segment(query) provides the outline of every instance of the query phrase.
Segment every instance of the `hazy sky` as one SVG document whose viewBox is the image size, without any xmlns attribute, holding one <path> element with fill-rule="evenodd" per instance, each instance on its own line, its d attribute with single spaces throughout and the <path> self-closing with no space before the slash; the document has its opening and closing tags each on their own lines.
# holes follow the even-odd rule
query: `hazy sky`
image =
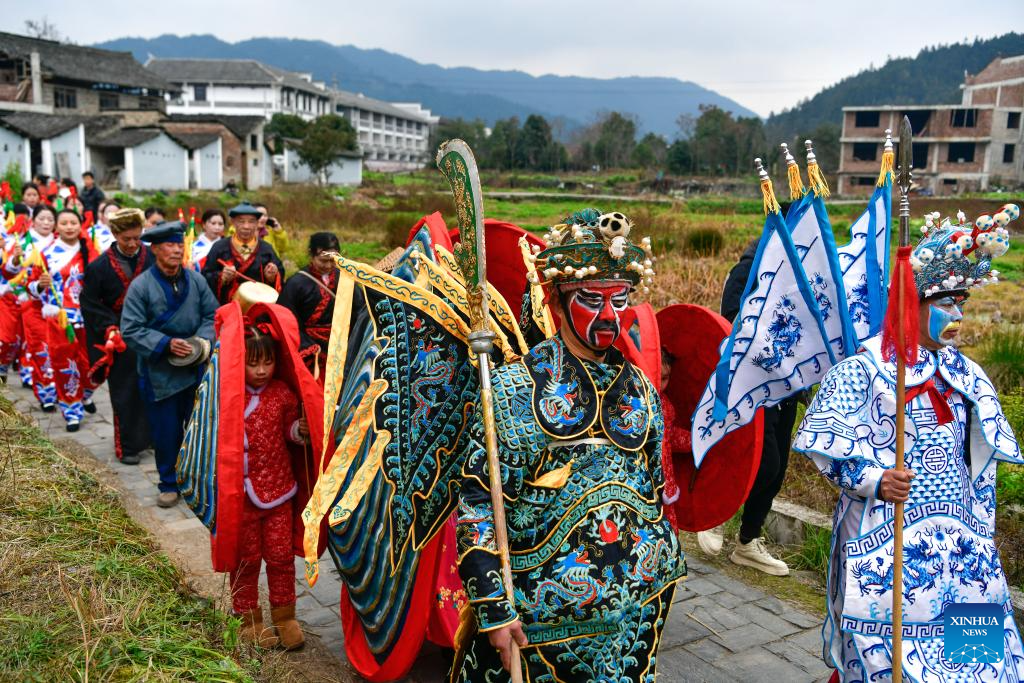
<svg viewBox="0 0 1024 683">
<path fill-rule="evenodd" d="M 128 36 L 210 33 L 229 41 L 266 36 L 298 37 L 393 51 L 420 61 L 449 66 L 522 70 L 529 73 L 608 77 L 638 75 L 675 77 L 696 82 L 732 98 L 763 115 L 787 107 L 850 74 L 894 56 L 913 55 L 924 46 L 1024 29 L 1024 0 L 931 0 L 924 2 L 741 0 L 587 0 L 433 0 L 249 1 L 187 0 L 154 3 L 146 0 L 78 1 L 37 0 L 5 3 L 1 30 L 23 32 L 25 20 L 47 17 L 62 34 L 81 44 Z"/>
</svg>

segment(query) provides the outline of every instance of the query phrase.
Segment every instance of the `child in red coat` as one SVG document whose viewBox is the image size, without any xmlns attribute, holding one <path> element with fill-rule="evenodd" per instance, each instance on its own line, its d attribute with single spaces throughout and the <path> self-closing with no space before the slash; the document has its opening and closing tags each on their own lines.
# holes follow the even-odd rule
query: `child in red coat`
<svg viewBox="0 0 1024 683">
<path fill-rule="evenodd" d="M 301 445 L 308 437 L 307 424 L 300 416 L 298 399 L 285 382 L 274 377 L 277 351 L 274 339 L 254 325 L 246 329 L 246 404 L 244 412 L 244 487 L 246 495 L 242 519 L 240 563 L 230 576 L 234 612 L 243 617 L 243 638 L 264 647 L 273 647 L 279 643 L 288 650 L 297 649 L 305 643 L 302 630 L 295 618 L 295 583 L 292 500 L 298 489 L 286 440 Z M 265 560 L 272 618 L 277 634 L 263 628 L 262 612 L 258 602 L 258 584 L 261 562 Z"/>
</svg>

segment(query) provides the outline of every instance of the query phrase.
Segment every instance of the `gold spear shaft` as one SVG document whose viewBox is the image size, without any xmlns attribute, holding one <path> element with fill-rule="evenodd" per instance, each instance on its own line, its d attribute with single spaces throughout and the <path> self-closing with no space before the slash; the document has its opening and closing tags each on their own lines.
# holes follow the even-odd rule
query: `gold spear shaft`
<svg viewBox="0 0 1024 683">
<path fill-rule="evenodd" d="M 470 147 L 463 140 L 448 140 L 440 146 L 436 158 L 437 166 L 452 187 L 460 230 L 460 242 L 457 246 L 455 256 L 466 286 L 472 330 L 468 338 L 470 349 L 477 357 L 480 383 L 480 407 L 483 422 L 488 470 L 488 481 L 494 521 L 495 542 L 498 549 L 506 597 L 511 607 L 515 606 L 501 473 L 501 466 L 499 462 L 490 370 L 490 358 L 495 337 L 489 323 L 482 194 L 476 162 Z M 512 683 L 523 683 L 518 643 L 511 641 L 510 676 Z"/>
<path fill-rule="evenodd" d="M 894 542 L 892 612 L 892 683 L 902 683 L 902 634 L 904 502 L 894 503 Z M 904 337 L 904 322 L 902 313 L 905 309 L 905 298 L 911 294 L 904 291 L 903 277 L 897 281 L 896 302 L 898 312 L 896 330 L 897 347 L 896 362 L 895 470 L 901 472 L 905 470 L 906 365 L 904 354 L 900 351 Z M 912 131 L 909 119 L 905 116 L 901 125 L 899 137 L 899 164 L 897 180 L 900 191 L 899 230 L 899 247 L 909 246 L 909 221 L 910 217 L 909 196 L 911 185 L 912 153 Z"/>
</svg>

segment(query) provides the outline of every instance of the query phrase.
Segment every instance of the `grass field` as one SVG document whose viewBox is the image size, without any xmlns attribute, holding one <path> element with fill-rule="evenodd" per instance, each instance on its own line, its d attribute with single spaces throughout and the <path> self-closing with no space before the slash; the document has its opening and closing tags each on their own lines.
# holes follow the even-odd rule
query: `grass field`
<svg viewBox="0 0 1024 683">
<path fill-rule="evenodd" d="M 79 468 L 21 416 L 6 399 L 0 398 L 0 680 L 37 681 L 153 681 L 176 680 L 227 681 L 263 680 L 268 670 L 259 657 L 236 646 L 239 623 L 190 591 L 182 574 L 157 548 L 145 531 L 130 519 L 115 492 Z"/>
</svg>

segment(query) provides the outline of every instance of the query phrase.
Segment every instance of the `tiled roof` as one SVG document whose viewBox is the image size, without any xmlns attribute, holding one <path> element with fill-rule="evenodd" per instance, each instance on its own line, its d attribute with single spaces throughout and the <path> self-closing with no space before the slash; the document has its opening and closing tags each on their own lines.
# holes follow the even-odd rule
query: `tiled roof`
<svg viewBox="0 0 1024 683">
<path fill-rule="evenodd" d="M 203 133 L 180 133 L 170 130 L 165 130 L 168 135 L 178 142 L 187 149 L 192 150 L 196 150 L 204 147 L 221 138 L 219 134 L 215 132 Z"/>
<path fill-rule="evenodd" d="M 32 52 L 39 53 L 44 76 L 80 82 L 109 84 L 130 88 L 145 88 L 153 90 L 173 90 L 172 86 L 160 76 L 148 70 L 136 61 L 131 53 L 61 43 L 13 34 L 0 32 L 0 54 L 28 60 Z"/>
<path fill-rule="evenodd" d="M 84 117 L 74 116 L 52 115 L 48 114 L 25 112 L 6 114 L 0 120 L 6 127 L 32 139 L 48 139 L 54 137 L 74 128 L 85 121 Z"/>
<path fill-rule="evenodd" d="M 309 92 L 327 96 L 327 90 L 305 79 L 302 75 L 248 59 L 202 59 L 180 58 L 157 58 L 153 57 L 146 63 L 146 67 L 169 81 L 176 83 L 220 83 L 266 85 L 278 84 Z"/>
<path fill-rule="evenodd" d="M 165 119 L 171 123 L 220 123 L 229 129 L 234 135 L 240 139 L 255 131 L 267 122 L 263 116 L 249 116 L 214 114 L 172 114 Z"/>
<path fill-rule="evenodd" d="M 353 107 L 364 110 L 391 115 L 402 119 L 430 123 L 428 118 L 396 106 L 388 102 L 345 91 L 335 90 L 333 94 L 335 103 L 347 107 Z"/>
</svg>

